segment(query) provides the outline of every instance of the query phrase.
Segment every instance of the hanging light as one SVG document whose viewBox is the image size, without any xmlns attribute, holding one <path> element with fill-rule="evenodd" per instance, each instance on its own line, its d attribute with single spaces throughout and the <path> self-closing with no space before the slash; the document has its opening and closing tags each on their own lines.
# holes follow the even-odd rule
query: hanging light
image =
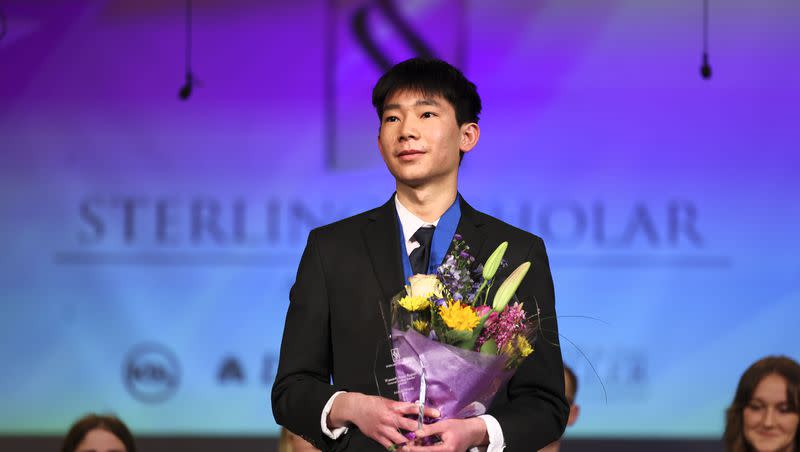
<svg viewBox="0 0 800 452">
<path fill-rule="evenodd" d="M 712 74 L 712 70 L 709 62 L 708 51 L 708 0 L 703 0 L 703 50 L 702 63 L 700 69 L 700 73 L 703 79 L 709 80 Z"/>
<path fill-rule="evenodd" d="M 186 0 L 186 35 L 185 58 L 185 81 L 179 90 L 178 95 L 179 99 L 186 101 L 191 95 L 194 86 L 199 86 L 200 85 L 194 76 L 191 70 L 192 31 L 192 0 Z"/>
</svg>

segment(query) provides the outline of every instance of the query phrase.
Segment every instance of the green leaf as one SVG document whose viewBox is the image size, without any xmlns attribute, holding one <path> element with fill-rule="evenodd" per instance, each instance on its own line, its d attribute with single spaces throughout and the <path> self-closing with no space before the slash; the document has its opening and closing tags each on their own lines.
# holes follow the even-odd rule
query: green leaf
<svg viewBox="0 0 800 452">
<path fill-rule="evenodd" d="M 498 354 L 498 350 L 496 342 L 494 339 L 491 339 L 487 341 L 481 346 L 480 352 L 483 353 L 487 354 L 496 355 Z"/>
<path fill-rule="evenodd" d="M 464 331 L 448 330 L 445 334 L 446 342 L 454 345 L 458 345 L 467 341 L 472 338 L 472 331 Z"/>
<path fill-rule="evenodd" d="M 489 312 L 481 317 L 478 324 L 473 330 L 471 334 L 471 337 L 460 345 L 462 349 L 473 350 L 475 346 L 476 341 L 483 329 L 485 323 L 491 313 Z"/>
</svg>

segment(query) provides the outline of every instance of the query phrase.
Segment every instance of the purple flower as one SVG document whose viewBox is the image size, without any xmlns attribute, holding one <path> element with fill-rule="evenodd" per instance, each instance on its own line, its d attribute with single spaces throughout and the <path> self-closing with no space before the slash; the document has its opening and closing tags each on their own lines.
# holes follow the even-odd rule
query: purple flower
<svg viewBox="0 0 800 452">
<path fill-rule="evenodd" d="M 456 233 L 453 238 L 454 238 L 454 240 L 460 241 L 462 240 L 462 236 L 460 234 Z"/>
</svg>

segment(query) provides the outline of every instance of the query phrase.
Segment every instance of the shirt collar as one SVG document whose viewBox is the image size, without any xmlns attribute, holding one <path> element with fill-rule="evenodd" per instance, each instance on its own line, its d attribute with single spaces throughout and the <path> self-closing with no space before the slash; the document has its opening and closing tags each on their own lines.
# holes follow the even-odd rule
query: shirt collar
<svg viewBox="0 0 800 452">
<path fill-rule="evenodd" d="M 432 222 L 427 222 L 417 217 L 404 206 L 398 199 L 397 195 L 395 193 L 395 204 L 398 215 L 406 242 L 410 242 L 411 237 L 420 227 L 427 226 L 437 226 L 441 217 Z"/>
</svg>

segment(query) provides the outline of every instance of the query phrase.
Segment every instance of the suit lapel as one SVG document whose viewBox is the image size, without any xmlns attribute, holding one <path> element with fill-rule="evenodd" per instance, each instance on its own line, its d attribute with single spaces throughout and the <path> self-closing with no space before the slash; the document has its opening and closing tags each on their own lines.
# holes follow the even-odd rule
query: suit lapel
<svg viewBox="0 0 800 452">
<path fill-rule="evenodd" d="M 387 203 L 371 212 L 368 216 L 368 221 L 363 230 L 363 236 L 376 279 L 380 288 L 379 298 L 376 302 L 385 330 L 381 331 L 381 336 L 386 340 L 384 333 L 391 330 L 391 299 L 402 290 L 404 283 L 404 278 L 401 258 L 400 241 L 393 196 Z M 396 387 L 388 383 L 395 377 L 394 370 L 390 365 L 393 361 L 389 350 L 392 346 L 390 341 L 376 356 L 376 363 L 382 363 L 374 369 L 380 395 L 397 400 Z"/>
<path fill-rule="evenodd" d="M 481 228 L 483 221 L 477 211 L 474 209 L 461 197 L 461 215 L 456 232 L 461 235 L 463 240 L 470 248 L 469 252 L 473 256 L 480 262 L 484 262 L 481 258 L 481 251 L 486 238 L 486 234 Z M 448 254 L 451 250 L 451 249 L 448 250 Z"/>
<path fill-rule="evenodd" d="M 368 216 L 369 221 L 364 228 L 363 233 L 366 246 L 374 272 L 382 293 L 384 312 L 389 315 L 389 300 L 404 287 L 404 278 L 401 258 L 400 243 L 396 214 L 394 203 L 394 196 L 387 203 L 376 209 Z"/>
</svg>

